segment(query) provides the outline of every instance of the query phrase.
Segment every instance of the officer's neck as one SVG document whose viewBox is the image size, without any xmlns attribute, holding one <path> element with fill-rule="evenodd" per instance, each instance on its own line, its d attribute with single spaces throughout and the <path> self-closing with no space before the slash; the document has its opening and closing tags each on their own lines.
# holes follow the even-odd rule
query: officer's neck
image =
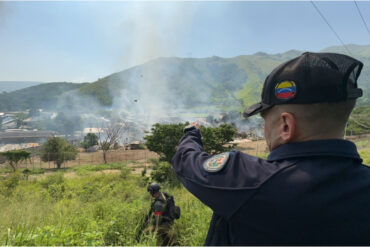
<svg viewBox="0 0 370 247">
<path fill-rule="evenodd" d="M 321 132 L 306 134 L 302 134 L 297 136 L 293 142 L 297 142 L 312 141 L 316 140 L 335 139 L 344 139 L 344 134 L 343 132 L 333 131 L 331 132 Z"/>
</svg>

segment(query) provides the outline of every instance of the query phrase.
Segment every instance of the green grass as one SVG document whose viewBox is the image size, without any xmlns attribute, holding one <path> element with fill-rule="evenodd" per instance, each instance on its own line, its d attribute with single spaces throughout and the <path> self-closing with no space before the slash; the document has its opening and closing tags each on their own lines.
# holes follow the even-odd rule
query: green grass
<svg viewBox="0 0 370 247">
<path fill-rule="evenodd" d="M 369 148 L 370 146 L 370 139 L 367 139 L 363 140 L 355 141 L 355 143 L 358 149 Z"/>
<path fill-rule="evenodd" d="M 83 172 L 94 171 L 98 171 L 114 169 L 121 169 L 121 168 L 126 166 L 129 163 L 134 163 L 129 161 L 128 161 L 126 162 L 122 162 L 112 163 L 93 165 L 85 165 L 73 167 L 69 169 L 69 170 L 77 172 Z"/>
<path fill-rule="evenodd" d="M 135 236 L 141 220 L 150 208 L 150 197 L 146 189 L 146 181 L 141 177 L 133 175 L 127 175 L 127 171 L 122 173 L 106 174 L 89 171 L 85 166 L 86 173 L 79 176 L 69 178 L 65 172 L 56 172 L 41 179 L 28 181 L 19 173 L 11 174 L 4 180 L 0 180 L 0 245 L 121 245 L 136 245 L 151 246 L 156 244 L 154 235 L 142 235 L 140 240 L 136 241 Z M 177 205 L 181 207 L 182 215 L 180 219 L 175 222 L 173 229 L 179 245 L 203 245 L 211 216 L 211 210 L 204 205 L 183 188 L 163 188 L 163 190 L 173 194 Z"/>
<path fill-rule="evenodd" d="M 18 167 L 17 172 L 26 173 L 30 175 L 33 174 L 41 174 L 46 172 L 47 171 L 71 172 L 72 171 L 76 172 L 79 174 L 83 174 L 87 172 L 95 171 L 99 171 L 115 169 L 122 169 L 122 168 L 127 166 L 128 163 L 132 164 L 137 162 L 135 161 L 124 161 L 126 162 L 121 162 L 102 164 L 82 165 L 73 167 L 57 169 L 55 168 L 46 169 L 48 168 L 19 168 Z M 0 174 L 6 174 L 11 173 L 13 172 L 10 167 L 2 167 L 4 168 L 0 168 Z"/>
<path fill-rule="evenodd" d="M 359 150 L 359 153 L 361 157 L 363 160 L 363 164 L 365 164 L 369 166 L 370 166 L 370 148 L 366 148 L 366 149 Z"/>
</svg>

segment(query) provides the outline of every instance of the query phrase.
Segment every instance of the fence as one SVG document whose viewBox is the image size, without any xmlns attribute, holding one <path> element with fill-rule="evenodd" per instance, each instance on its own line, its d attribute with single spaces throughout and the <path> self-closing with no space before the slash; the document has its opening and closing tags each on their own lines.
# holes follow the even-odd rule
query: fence
<svg viewBox="0 0 370 247">
<path fill-rule="evenodd" d="M 107 163 L 122 162 L 127 162 L 131 161 L 134 163 L 148 163 L 150 159 L 155 158 L 159 158 L 157 154 L 148 150 L 126 150 L 121 149 L 117 150 L 112 150 L 107 152 L 106 155 Z M 79 152 L 74 160 L 71 160 L 63 162 L 61 167 L 64 168 L 76 166 L 80 165 L 95 164 L 104 164 L 103 153 L 100 149 L 99 151 L 95 152 Z M 57 167 L 54 161 L 43 161 L 41 158 L 41 153 L 37 152 L 33 152 L 29 160 L 26 160 L 18 163 L 17 168 L 23 168 L 34 169 L 39 168 L 48 169 L 57 168 Z M 50 153 L 45 155 L 50 159 L 53 157 L 59 157 L 55 154 Z M 6 162 L 2 164 L 1 163 L 0 168 L 5 167 L 9 164 Z M 71 154 L 65 153 L 63 154 L 67 157 Z M 64 157 L 60 157 L 63 159 Z"/>
</svg>

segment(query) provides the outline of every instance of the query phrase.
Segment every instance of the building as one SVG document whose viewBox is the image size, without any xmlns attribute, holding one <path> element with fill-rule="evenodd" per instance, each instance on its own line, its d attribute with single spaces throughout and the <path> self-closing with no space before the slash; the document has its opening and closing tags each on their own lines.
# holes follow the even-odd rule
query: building
<svg viewBox="0 0 370 247">
<path fill-rule="evenodd" d="M 37 143 L 41 144 L 43 143 L 49 138 L 53 137 L 56 133 L 52 131 L 29 131 L 16 129 L 14 130 L 9 130 L 0 132 L 0 145 L 11 144 L 32 143 Z"/>
</svg>

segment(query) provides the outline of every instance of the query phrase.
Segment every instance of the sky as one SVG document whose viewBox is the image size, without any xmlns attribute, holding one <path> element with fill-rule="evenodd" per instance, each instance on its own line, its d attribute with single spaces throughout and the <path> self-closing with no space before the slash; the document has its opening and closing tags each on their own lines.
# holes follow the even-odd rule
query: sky
<svg viewBox="0 0 370 247">
<path fill-rule="evenodd" d="M 191 57 L 200 58 L 213 56 L 228 57 L 253 54 L 257 52 L 282 53 L 292 49 L 311 51 L 320 51 L 328 46 L 342 45 L 309 1 L 262 2 L 204 1 L 138 2 L 128 1 L 122 2 L 82 1 L 55 2 L 6 2 L 0 1 L 0 81 L 92 82 L 98 79 L 159 57 Z M 370 36 L 364 25 L 353 1 L 329 2 L 316 1 L 315 3 L 345 44 L 370 45 Z M 370 2 L 356 1 L 365 20 L 370 26 Z"/>
</svg>

